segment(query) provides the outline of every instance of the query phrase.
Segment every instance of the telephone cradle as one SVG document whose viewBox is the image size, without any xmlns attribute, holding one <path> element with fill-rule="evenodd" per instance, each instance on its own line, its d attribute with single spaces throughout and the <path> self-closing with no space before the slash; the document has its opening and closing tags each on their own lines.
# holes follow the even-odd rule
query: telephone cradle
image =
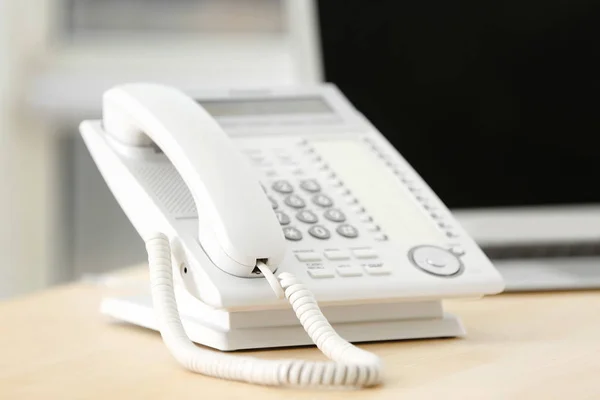
<svg viewBox="0 0 600 400">
<path fill-rule="evenodd" d="M 160 331 L 167 346 L 182 364 L 201 373 L 257 383 L 310 385 L 319 383 L 367 386 L 381 382 L 378 358 L 348 343 L 464 336 L 466 331 L 458 318 L 443 311 L 443 299 L 484 296 L 502 292 L 504 282 L 487 257 L 420 176 L 372 124 L 333 85 L 236 91 L 232 90 L 183 91 L 155 84 L 127 84 L 108 90 L 103 97 L 103 121 L 85 121 L 79 126 L 84 142 L 113 195 L 145 243 L 149 258 L 151 290 L 133 296 L 104 298 L 100 312 L 121 321 Z M 310 345 L 315 343 L 335 364 L 263 364 L 259 376 L 228 360 L 229 367 L 207 365 L 203 355 L 187 356 L 198 349 L 183 342 L 189 340 L 221 351 Z"/>
<path fill-rule="evenodd" d="M 229 312 L 212 308 L 192 297 L 184 291 L 178 291 L 177 300 L 183 324 L 190 339 L 196 343 L 223 351 L 298 346 L 309 346 L 313 343 L 291 310 L 276 309 L 272 310 Z M 414 339 L 464 337 L 466 332 L 459 319 L 454 315 L 444 312 L 440 300 L 406 302 L 344 305 L 321 307 L 325 316 L 339 334 L 347 340 L 354 343 Z M 158 330 L 157 320 L 153 310 L 151 296 L 148 294 L 128 297 L 104 299 L 101 304 L 101 312 L 117 321 L 122 321 L 153 330 Z"/>
</svg>

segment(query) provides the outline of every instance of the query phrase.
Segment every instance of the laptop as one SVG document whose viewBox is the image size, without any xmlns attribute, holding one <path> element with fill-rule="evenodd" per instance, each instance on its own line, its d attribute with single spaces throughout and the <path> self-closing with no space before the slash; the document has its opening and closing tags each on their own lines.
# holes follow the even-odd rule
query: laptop
<svg viewBox="0 0 600 400">
<path fill-rule="evenodd" d="M 319 1 L 317 6 L 324 81 L 335 83 L 409 161 L 455 213 L 461 223 L 490 257 L 505 278 L 508 291 L 589 289 L 600 287 L 600 170 L 595 138 L 600 130 L 600 116 L 597 97 L 600 92 L 600 5 L 578 0 L 567 3 L 556 0 L 541 2 L 530 0 L 494 2 L 476 2 L 435 0 L 427 2 L 369 2 L 351 0 L 342 2 Z"/>
</svg>

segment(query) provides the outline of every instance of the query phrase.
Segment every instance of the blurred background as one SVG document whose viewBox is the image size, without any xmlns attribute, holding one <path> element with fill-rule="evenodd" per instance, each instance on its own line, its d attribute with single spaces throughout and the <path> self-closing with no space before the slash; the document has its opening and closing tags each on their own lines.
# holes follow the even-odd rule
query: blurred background
<svg viewBox="0 0 600 400">
<path fill-rule="evenodd" d="M 598 117 L 600 7 L 592 1 L 461 1 L 396 2 L 279 0 L 0 0 L 0 253 L 0 299 L 142 262 L 145 256 L 139 241 L 100 177 L 78 135 L 77 125 L 84 118 L 100 118 L 101 91 L 120 82 L 149 80 L 175 85 L 181 88 L 283 86 L 333 82 L 382 131 L 453 209 L 561 205 L 596 206 L 600 201 L 595 137 L 600 127 Z"/>
</svg>

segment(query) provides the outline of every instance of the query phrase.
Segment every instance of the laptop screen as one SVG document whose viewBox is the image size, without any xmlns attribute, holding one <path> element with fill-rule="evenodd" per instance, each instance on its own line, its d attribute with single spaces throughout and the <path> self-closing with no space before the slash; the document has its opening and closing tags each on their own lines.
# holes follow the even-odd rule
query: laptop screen
<svg viewBox="0 0 600 400">
<path fill-rule="evenodd" d="M 348 0 L 343 1 L 320 1 L 318 5 L 325 80 L 336 84 L 359 110 L 382 132 L 450 207 L 455 209 L 537 205 L 600 203 L 600 103 L 600 3 L 591 1 L 523 0 L 486 1 L 442 0 L 401 2 L 391 1 L 372 2 Z"/>
</svg>

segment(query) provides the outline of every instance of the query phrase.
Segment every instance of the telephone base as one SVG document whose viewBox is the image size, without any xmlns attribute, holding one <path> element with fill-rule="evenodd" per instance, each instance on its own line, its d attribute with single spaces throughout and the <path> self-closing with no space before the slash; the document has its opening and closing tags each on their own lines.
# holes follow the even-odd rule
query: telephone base
<svg viewBox="0 0 600 400">
<path fill-rule="evenodd" d="M 333 317 L 330 323 L 342 337 L 353 343 L 416 339 L 461 337 L 466 334 L 464 327 L 457 317 L 441 310 L 441 301 L 422 303 L 375 304 L 350 306 L 343 306 L 344 310 L 330 310 L 326 307 L 321 308 L 326 315 L 329 311 Z M 229 325 L 225 326 L 209 312 L 188 313 L 184 307 L 180 307 L 181 318 L 187 334 L 193 342 L 223 351 L 314 345 L 300 324 L 289 324 L 285 318 L 277 318 L 276 313 L 285 313 L 292 310 L 270 310 L 246 312 L 241 314 L 251 314 L 245 321 L 254 321 L 254 326 L 242 327 L 244 319 L 236 321 L 232 314 L 237 314 L 218 311 L 232 318 L 228 320 Z M 158 330 L 150 296 L 142 296 L 104 299 L 101 306 L 101 312 L 115 320 L 133 324 L 153 330 Z M 271 321 L 260 327 L 255 323 L 262 319 Z M 402 317 L 402 312 L 409 309 L 413 310 L 408 317 Z M 437 315 L 431 315 L 432 306 L 440 310 Z M 421 316 L 413 311 L 421 308 L 426 312 Z M 351 317 L 353 321 L 343 321 L 344 314 Z M 274 325 L 274 321 L 280 321 L 282 325 Z"/>
</svg>

